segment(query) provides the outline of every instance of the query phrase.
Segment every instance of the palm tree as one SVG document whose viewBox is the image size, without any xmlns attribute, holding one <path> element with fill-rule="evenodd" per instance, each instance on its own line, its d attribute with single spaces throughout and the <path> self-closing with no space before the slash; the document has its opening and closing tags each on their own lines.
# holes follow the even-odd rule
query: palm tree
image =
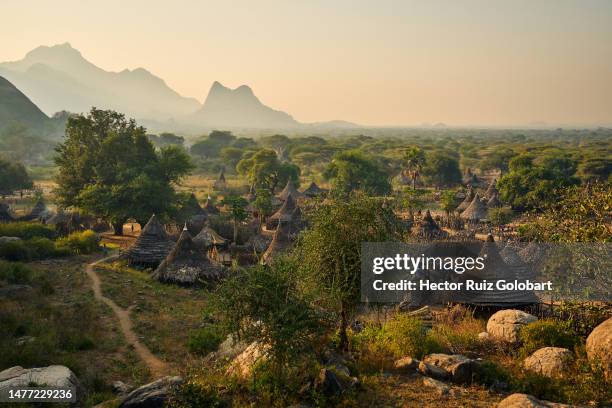
<svg viewBox="0 0 612 408">
<path fill-rule="evenodd" d="M 413 186 L 413 190 L 416 189 L 416 182 L 419 177 L 423 167 L 425 163 L 425 154 L 422 149 L 416 147 L 412 147 L 407 149 L 403 157 L 402 161 L 410 178 L 411 178 Z"/>
</svg>

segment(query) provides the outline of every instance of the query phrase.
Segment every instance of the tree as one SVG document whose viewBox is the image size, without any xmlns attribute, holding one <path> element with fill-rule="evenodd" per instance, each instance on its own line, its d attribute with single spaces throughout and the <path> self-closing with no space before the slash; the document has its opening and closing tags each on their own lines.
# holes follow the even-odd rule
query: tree
<svg viewBox="0 0 612 408">
<path fill-rule="evenodd" d="M 248 203 L 246 199 L 242 197 L 238 196 L 228 196 L 222 200 L 221 204 L 229 207 L 232 220 L 233 220 L 233 242 L 236 243 L 237 242 L 238 228 L 238 224 L 243 221 L 249 216 L 246 210 Z"/>
<path fill-rule="evenodd" d="M 289 179 L 297 183 L 299 180 L 300 171 L 299 167 L 291 163 L 281 163 L 274 151 L 267 149 L 263 149 L 256 152 L 251 155 L 247 155 L 237 164 L 236 168 L 239 174 L 246 176 L 250 184 L 260 188 L 267 188 L 273 195 L 276 188 L 280 185 L 285 185 Z"/>
<path fill-rule="evenodd" d="M 586 181 L 604 181 L 611 180 L 610 177 L 612 173 L 612 158 L 604 157 L 592 157 L 586 159 L 579 164 L 578 168 L 578 172 L 581 178 Z"/>
<path fill-rule="evenodd" d="M 272 195 L 269 189 L 264 189 L 260 188 L 256 190 L 256 197 L 254 203 L 255 208 L 257 208 L 259 214 L 260 228 L 266 216 L 272 209 Z"/>
<path fill-rule="evenodd" d="M 351 150 L 336 154 L 324 173 L 324 177 L 332 182 L 332 191 L 337 194 L 346 195 L 354 191 L 359 190 L 372 195 L 383 195 L 388 194 L 391 190 L 391 185 L 389 181 L 389 176 L 373 157 L 369 156 L 357 151 Z"/>
<path fill-rule="evenodd" d="M 417 180 L 420 175 L 424 165 L 426 161 L 425 154 L 422 150 L 417 147 L 412 147 L 407 149 L 402 159 L 402 163 L 408 172 L 412 181 L 413 189 L 416 189 L 416 184 Z"/>
<path fill-rule="evenodd" d="M 236 138 L 230 131 L 218 131 L 216 130 L 211 132 L 208 136 L 192 145 L 190 149 L 191 154 L 204 158 L 211 157 L 217 158 L 223 148 L 231 146 L 236 139 Z"/>
<path fill-rule="evenodd" d="M 239 148 L 233 147 L 225 147 L 220 152 L 220 156 L 223 161 L 228 164 L 233 168 L 234 168 L 241 159 L 244 153 L 244 150 Z"/>
<path fill-rule="evenodd" d="M 61 206 L 66 207 L 72 206 L 81 208 L 112 223 L 116 234 L 121 235 L 123 223 L 131 216 L 142 224 L 154 213 L 163 216 L 171 214 L 177 200 L 173 185 L 179 182 L 192 168 L 189 158 L 181 148 L 174 146 L 166 147 L 157 152 L 145 134 L 145 129 L 137 125 L 133 119 L 127 121 L 123 115 L 113 111 L 104 111 L 93 108 L 88 115 L 73 115 L 67 120 L 65 141 L 56 148 L 57 154 L 55 161 L 59 169 L 55 194 Z"/>
<path fill-rule="evenodd" d="M 490 153 L 484 157 L 480 163 L 480 168 L 483 170 L 490 170 L 499 169 L 502 175 L 509 170 L 509 161 L 518 154 L 513 150 L 509 148 L 499 148 Z"/>
<path fill-rule="evenodd" d="M 441 202 L 441 207 L 445 212 L 448 217 L 453 211 L 454 211 L 457 206 L 456 199 L 456 195 L 454 191 L 449 191 L 448 191 L 443 192 L 441 197 L 440 204 Z"/>
<path fill-rule="evenodd" d="M 445 153 L 436 151 L 427 155 L 425 166 L 423 168 L 423 173 L 429 182 L 438 187 L 452 186 L 461 183 L 461 173 L 459 167 L 459 163 L 457 159 Z"/>
<path fill-rule="evenodd" d="M 0 157 L 0 195 L 4 196 L 12 194 L 15 190 L 24 189 L 29 189 L 33 187 L 33 183 L 23 164 L 9 161 Z"/>
<path fill-rule="evenodd" d="M 348 343 L 347 330 L 354 308 L 360 297 L 361 242 L 383 242 L 399 238 L 401 226 L 391 207 L 383 205 L 380 199 L 369 197 L 363 194 L 355 194 L 346 199 L 337 199 L 330 204 L 319 207 L 312 216 L 310 228 L 305 231 L 295 251 L 304 284 L 308 290 L 318 296 L 317 304 L 323 305 L 336 314 L 339 327 L 341 349 L 346 349 Z M 339 239 L 344 236 L 348 239 Z"/>
<path fill-rule="evenodd" d="M 513 211 L 508 208 L 501 207 L 499 208 L 492 208 L 488 209 L 487 215 L 487 219 L 488 219 L 492 226 L 497 227 L 498 229 L 509 223 L 512 219 L 513 215 Z"/>
</svg>

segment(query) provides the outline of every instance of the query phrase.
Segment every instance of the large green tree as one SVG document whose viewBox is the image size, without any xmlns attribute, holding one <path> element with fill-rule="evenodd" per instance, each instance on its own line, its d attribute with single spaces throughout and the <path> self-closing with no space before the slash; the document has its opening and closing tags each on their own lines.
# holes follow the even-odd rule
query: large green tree
<svg viewBox="0 0 612 408">
<path fill-rule="evenodd" d="M 5 196 L 13 193 L 15 190 L 32 188 L 33 184 L 31 179 L 26 170 L 23 164 L 6 160 L 0 157 L 0 195 Z"/>
<path fill-rule="evenodd" d="M 280 161 L 275 151 L 267 149 L 263 149 L 247 155 L 241 160 L 237 164 L 236 168 L 239 174 L 246 176 L 250 184 L 258 188 L 267 188 L 273 195 L 277 187 L 285 185 L 289 179 L 297 183 L 299 182 L 300 168 L 294 164 Z"/>
<path fill-rule="evenodd" d="M 439 151 L 434 151 L 426 156 L 426 162 L 423 168 L 423 173 L 425 177 L 429 182 L 437 187 L 452 186 L 461 183 L 461 174 L 458 160 L 445 152 Z"/>
<path fill-rule="evenodd" d="M 122 234 L 122 224 L 129 218 L 134 218 L 142 224 L 154 213 L 164 216 L 172 213 L 177 200 L 173 185 L 181 180 L 192 168 L 189 158 L 181 148 L 174 146 L 164 147 L 158 153 L 145 134 L 145 129 L 137 125 L 134 120 L 126 120 L 123 114 L 112 111 L 106 111 L 93 108 L 89 114 L 71 116 L 67 122 L 65 140 L 56 148 L 57 154 L 55 161 L 59 168 L 55 193 L 60 205 L 65 207 L 72 206 L 81 208 L 112 223 L 116 234 Z"/>
<path fill-rule="evenodd" d="M 402 159 L 402 163 L 404 167 L 408 172 L 412 181 L 413 189 L 416 189 L 416 183 L 426 162 L 426 158 L 425 154 L 423 150 L 417 147 L 411 147 L 406 150 Z"/>
<path fill-rule="evenodd" d="M 375 158 L 355 150 L 337 153 L 323 174 L 331 183 L 333 192 L 340 195 L 346 195 L 354 191 L 359 190 L 372 195 L 385 195 L 391 192 L 391 187 L 388 174 Z"/>
</svg>

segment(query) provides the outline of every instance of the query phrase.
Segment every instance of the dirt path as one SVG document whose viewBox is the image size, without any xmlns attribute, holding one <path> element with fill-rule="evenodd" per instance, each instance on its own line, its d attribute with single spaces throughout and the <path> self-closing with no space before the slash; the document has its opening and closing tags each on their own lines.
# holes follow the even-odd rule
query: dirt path
<svg viewBox="0 0 612 408">
<path fill-rule="evenodd" d="M 167 375 L 168 371 L 168 367 L 166 363 L 162 361 L 152 354 L 150 350 L 143 344 L 139 340 L 132 328 L 132 323 L 129 314 L 131 308 L 124 309 L 119 306 L 112 300 L 103 295 L 101 289 L 101 281 L 98 275 L 95 271 L 95 266 L 100 263 L 116 258 L 118 256 L 114 255 L 96 261 L 87 265 L 86 272 L 92 281 L 92 288 L 96 299 L 108 305 L 119 320 L 121 330 L 128 344 L 132 346 L 137 354 L 149 368 L 154 379 Z"/>
</svg>

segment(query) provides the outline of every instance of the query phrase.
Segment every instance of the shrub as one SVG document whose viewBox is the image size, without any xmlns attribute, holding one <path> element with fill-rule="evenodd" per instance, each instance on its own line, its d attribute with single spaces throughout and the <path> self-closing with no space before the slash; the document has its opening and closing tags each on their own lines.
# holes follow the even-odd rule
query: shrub
<svg viewBox="0 0 612 408">
<path fill-rule="evenodd" d="M 32 283 L 35 273 L 33 270 L 20 263 L 14 263 L 4 262 L 0 261 L 0 280 L 5 281 L 12 284 L 28 284 Z"/>
<path fill-rule="evenodd" d="M 212 326 L 208 326 L 197 330 L 190 335 L 188 342 L 188 347 L 191 352 L 195 354 L 204 355 L 216 350 L 223 339 L 223 336 L 219 328 Z"/>
<path fill-rule="evenodd" d="M 57 247 L 61 250 L 62 249 L 67 250 L 74 254 L 89 254 L 95 251 L 99 248 L 99 244 L 100 238 L 96 233 L 90 230 L 87 230 L 82 232 L 75 232 L 64 238 L 59 239 L 56 243 Z"/>
<path fill-rule="evenodd" d="M 55 237 L 56 235 L 55 229 L 51 226 L 33 222 L 16 222 L 12 223 L 0 223 L 0 236 L 18 237 L 24 240 L 40 237 L 51 239 Z"/>
<path fill-rule="evenodd" d="M 1 258 L 11 261 L 25 261 L 38 259 L 42 259 L 66 255 L 70 253 L 70 251 L 64 248 L 57 248 L 54 242 L 47 238 L 40 237 L 36 237 L 25 241 L 12 241 L 0 244 L 0 258 Z"/>
<path fill-rule="evenodd" d="M 521 351 L 521 355 L 528 355 L 543 347 L 560 347 L 572 349 L 580 342 L 580 338 L 575 333 L 566 322 L 562 322 L 555 320 L 539 320 L 523 327 L 519 335 L 522 344 Z"/>
<path fill-rule="evenodd" d="M 11 261 L 26 261 L 32 259 L 32 252 L 25 243 L 24 241 L 11 241 L 0 244 L 0 258 L 2 258 Z"/>
</svg>

